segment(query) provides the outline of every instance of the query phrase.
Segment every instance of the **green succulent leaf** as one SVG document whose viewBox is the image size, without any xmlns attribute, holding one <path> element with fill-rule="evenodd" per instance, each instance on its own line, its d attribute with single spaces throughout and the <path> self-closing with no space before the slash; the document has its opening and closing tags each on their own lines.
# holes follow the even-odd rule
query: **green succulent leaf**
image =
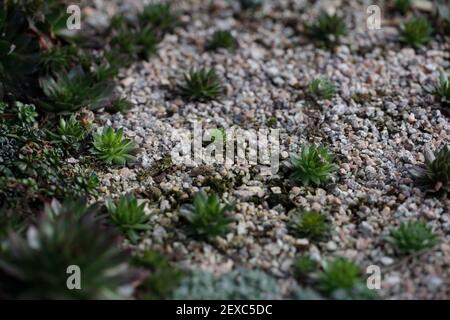
<svg viewBox="0 0 450 320">
<path fill-rule="evenodd" d="M 12 234 L 7 241 L 7 250 L 0 258 L 0 296 L 8 298 L 35 299 L 109 299 L 128 298 L 133 291 L 133 283 L 136 279 L 137 273 L 128 267 L 127 261 L 128 257 L 127 253 L 121 250 L 117 242 L 118 238 L 111 230 L 105 229 L 100 221 L 89 208 L 82 208 L 82 204 L 58 205 L 54 203 L 51 209 L 46 210 L 52 214 L 44 214 L 35 226 L 30 227 L 26 237 L 16 234 Z M 80 290 L 67 290 L 67 270 L 69 266 L 77 266 L 81 272 L 82 278 L 82 284 Z"/>
<path fill-rule="evenodd" d="M 107 164 L 111 164 L 124 165 L 135 161 L 135 154 L 137 150 L 137 146 L 136 143 L 123 137 L 123 128 L 115 132 L 111 127 L 107 127 L 93 135 L 93 148 L 91 149 L 91 153 Z"/>
<path fill-rule="evenodd" d="M 427 44 L 431 40 L 431 36 L 433 31 L 433 29 L 429 21 L 425 18 L 412 18 L 412 19 L 403 24 L 401 27 L 400 33 L 401 37 L 401 41 L 407 45 L 411 46 L 415 48 L 418 48 Z"/>
<path fill-rule="evenodd" d="M 213 69 L 208 70 L 206 69 L 201 69 L 197 71 L 192 70 L 184 76 L 184 83 L 179 85 L 179 90 L 181 95 L 193 100 L 201 101 L 205 101 L 218 100 L 224 92 L 224 88 L 219 77 Z"/>
<path fill-rule="evenodd" d="M 325 216 L 318 212 L 314 211 L 301 211 L 295 210 L 290 213 L 290 220 L 289 227 L 292 233 L 297 236 L 301 238 L 307 238 L 313 241 L 318 241 L 322 240 L 329 234 L 330 230 L 330 226 Z"/>
<path fill-rule="evenodd" d="M 144 202 L 138 205 L 138 201 L 132 194 L 127 196 L 123 196 L 116 202 L 110 199 L 106 200 L 106 206 L 110 215 L 111 222 L 119 228 L 123 234 L 127 235 L 130 240 L 135 243 L 139 238 L 139 233 L 150 229 L 149 220 L 150 222 L 150 216 L 146 214 L 145 209 L 147 204 Z"/>
<path fill-rule="evenodd" d="M 191 233 L 196 237 L 209 240 L 217 236 L 223 236 L 228 232 L 231 219 L 225 214 L 233 208 L 229 203 L 221 203 L 218 196 L 214 194 L 208 195 L 202 191 L 195 194 L 193 205 L 188 205 L 181 208 L 180 213 L 188 222 L 191 228 Z"/>
<path fill-rule="evenodd" d="M 402 222 L 398 228 L 391 230 L 390 236 L 388 237 L 388 241 L 392 243 L 397 251 L 401 255 L 405 255 L 412 254 L 416 252 L 424 249 L 428 249 L 434 247 L 438 243 L 439 239 L 438 237 L 426 223 L 422 221 L 408 221 L 406 222 Z"/>
<path fill-rule="evenodd" d="M 305 186 L 314 185 L 319 186 L 328 181 L 333 172 L 337 171 L 338 167 L 334 162 L 334 157 L 325 147 L 314 145 L 306 145 L 301 148 L 300 154 L 291 156 L 291 164 L 293 168 L 293 172 L 291 176 L 292 180 L 300 181 Z"/>
</svg>

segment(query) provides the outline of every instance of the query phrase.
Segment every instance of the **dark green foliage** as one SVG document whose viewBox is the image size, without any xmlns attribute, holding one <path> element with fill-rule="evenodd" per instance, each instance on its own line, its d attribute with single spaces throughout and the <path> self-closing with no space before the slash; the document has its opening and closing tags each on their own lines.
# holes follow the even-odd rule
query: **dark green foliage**
<svg viewBox="0 0 450 320">
<path fill-rule="evenodd" d="M 54 76 L 45 77 L 40 79 L 41 86 L 45 94 L 49 100 L 41 103 L 42 108 L 48 111 L 60 113 L 67 112 L 73 112 L 85 107 L 94 110 L 104 107 L 113 99 L 113 92 L 114 84 L 110 81 L 97 82 L 91 75 L 87 74 L 80 68 L 75 68 L 67 72 L 63 72 L 59 73 Z"/>
<path fill-rule="evenodd" d="M 309 28 L 310 36 L 317 41 L 322 43 L 326 45 L 334 45 L 340 42 L 340 37 L 347 35 L 348 30 L 347 29 L 344 19 L 336 14 L 331 15 L 323 11 L 316 20 Z"/>
<path fill-rule="evenodd" d="M 35 109 L 34 105 L 26 104 L 24 104 L 20 102 L 16 102 L 16 106 L 17 116 L 19 120 L 23 123 L 29 124 L 33 124 L 35 122 L 36 118 L 38 115 Z"/>
<path fill-rule="evenodd" d="M 100 82 L 116 77 L 119 71 L 119 68 L 127 64 L 123 61 L 123 57 L 121 54 L 119 49 L 111 49 L 102 53 L 102 55 L 94 59 L 89 59 L 84 63 L 88 65 L 92 64 L 94 71 L 93 75 L 96 80 Z"/>
<path fill-rule="evenodd" d="M 308 186 L 312 184 L 316 186 L 319 186 L 328 181 L 332 173 L 336 171 L 339 167 L 334 163 L 334 157 L 325 147 L 314 145 L 306 145 L 301 148 L 300 154 L 291 156 L 291 163 L 293 168 L 293 172 L 291 178 L 302 183 L 304 186 Z"/>
<path fill-rule="evenodd" d="M 19 102 L 12 109 L 2 105 L 3 113 L 0 113 L 0 203 L 6 203 L 12 207 L 16 205 L 23 206 L 30 202 L 33 209 L 37 205 L 32 202 L 37 200 L 41 201 L 48 197 L 78 196 L 95 193 L 99 183 L 94 176 L 86 174 L 83 167 L 74 167 L 67 163 L 64 158 L 65 151 L 47 140 L 48 132 L 40 129 L 37 124 L 31 121 L 34 117 L 33 108 L 24 105 Z"/>
<path fill-rule="evenodd" d="M 211 239 L 217 236 L 223 236 L 228 232 L 231 219 L 225 214 L 232 209 L 232 205 L 220 203 L 218 196 L 214 194 L 208 195 L 202 191 L 195 194 L 193 205 L 186 206 L 181 209 L 181 215 L 186 219 L 190 226 L 191 231 L 194 236 L 201 239 Z"/>
<path fill-rule="evenodd" d="M 319 286 L 321 291 L 328 295 L 332 294 L 338 290 L 346 290 L 344 291 L 352 290 L 356 286 L 362 282 L 362 276 L 360 268 L 350 261 L 346 259 L 342 258 L 337 258 L 337 259 L 329 263 L 325 266 L 323 271 L 320 276 L 319 281 Z"/>
<path fill-rule="evenodd" d="M 134 243 L 138 242 L 140 232 L 150 229 L 149 221 L 151 217 L 145 213 L 145 208 L 147 204 L 143 201 L 140 205 L 134 195 L 131 195 L 119 197 L 118 201 L 113 202 L 110 198 L 106 202 L 106 206 L 108 210 L 111 222 L 120 229 L 120 231 L 124 234 Z"/>
<path fill-rule="evenodd" d="M 335 93 L 335 87 L 333 83 L 329 80 L 327 79 L 315 79 L 310 83 L 308 89 L 309 87 L 310 94 L 316 99 L 325 99 L 330 100 L 334 97 Z"/>
<path fill-rule="evenodd" d="M 265 0 L 239 0 L 241 7 L 241 8 L 245 10 L 256 9 L 260 8 L 263 5 L 264 1 Z"/>
<path fill-rule="evenodd" d="M 194 272 L 189 276 L 183 279 L 179 288 L 174 293 L 173 298 L 183 300 L 190 299 L 226 300 L 261 300 L 280 299 L 281 293 L 276 279 L 261 271 L 239 268 L 216 278 L 212 273 L 198 271 Z"/>
<path fill-rule="evenodd" d="M 131 102 L 128 100 L 124 98 L 121 98 L 113 102 L 112 106 L 109 109 L 113 112 L 117 113 L 118 112 L 123 113 L 127 113 L 132 107 L 133 106 Z"/>
<path fill-rule="evenodd" d="M 297 279 L 302 279 L 312 272 L 316 271 L 318 267 L 318 265 L 316 261 L 315 261 L 310 257 L 306 255 L 302 255 L 298 257 L 297 258 L 293 264 L 294 274 Z"/>
<path fill-rule="evenodd" d="M 34 34 L 29 32 L 29 25 L 27 17 L 23 11 L 18 10 L 0 5 L 0 82 L 3 84 L 5 93 L 11 94 L 19 100 L 27 99 L 31 95 L 37 90 L 37 86 L 36 75 L 39 69 L 40 51 L 39 38 Z"/>
<path fill-rule="evenodd" d="M 58 72 L 65 70 L 69 70 L 79 60 L 77 47 L 73 46 L 66 46 L 62 47 L 55 47 L 47 51 L 44 51 L 41 55 L 40 63 L 44 73 L 48 74 Z"/>
<path fill-rule="evenodd" d="M 441 75 L 435 89 L 435 94 L 444 104 L 449 105 L 450 105 L 450 77 L 446 77 L 445 75 L 441 74 Z"/>
<path fill-rule="evenodd" d="M 151 4 L 146 6 L 141 14 L 140 13 L 139 20 L 141 25 L 151 27 L 151 29 L 156 29 L 164 33 L 168 32 L 172 32 L 175 27 L 179 25 L 179 21 L 178 16 L 175 12 L 173 12 L 169 4 Z"/>
<path fill-rule="evenodd" d="M 0 207 L 0 242 L 3 242 L 8 235 L 12 232 L 22 233 L 26 226 L 26 219 L 25 215 L 17 214 L 17 210 L 4 207 Z M 1 245 L 0 247 L 0 254 L 1 252 Z"/>
<path fill-rule="evenodd" d="M 75 115 L 71 115 L 69 119 L 60 118 L 59 124 L 56 128 L 55 132 L 50 132 L 49 134 L 53 142 L 60 143 L 71 149 L 76 150 L 80 149 L 80 143 L 85 140 L 87 136 L 87 132 L 86 128 L 82 126 L 80 122 L 77 120 Z"/>
<path fill-rule="evenodd" d="M 119 129 L 116 133 L 111 127 L 105 127 L 103 130 L 93 134 L 93 147 L 90 152 L 99 159 L 107 164 L 111 164 L 124 165 L 135 161 L 135 154 L 137 150 L 137 146 L 136 143 L 123 137 L 123 129 Z"/>
<path fill-rule="evenodd" d="M 319 241 L 324 239 L 328 235 L 330 228 L 325 216 L 317 212 L 313 211 L 299 211 L 297 210 L 293 212 L 292 211 L 290 220 L 289 227 L 292 233 L 301 238 L 307 238 L 313 241 Z"/>
<path fill-rule="evenodd" d="M 6 251 L 0 258 L 0 296 L 4 298 L 43 299 L 100 299 L 123 298 L 127 297 L 124 288 L 131 289 L 135 274 L 127 265 L 127 255 L 120 248 L 117 242 L 118 238 L 110 231 L 104 228 L 91 211 L 77 209 L 77 213 L 70 212 L 73 207 L 53 209 L 51 215 L 43 215 L 36 226 L 30 229 L 27 239 L 17 234 L 12 234 L 9 238 L 6 245 Z M 78 266 L 81 271 L 81 290 L 68 290 L 66 283 L 68 277 L 67 268 L 72 265 Z"/>
<path fill-rule="evenodd" d="M 121 54 L 126 56 L 125 60 L 126 59 L 147 59 L 153 55 L 157 52 L 158 45 L 160 41 L 156 35 L 149 29 L 141 29 L 137 30 L 127 29 L 123 29 L 112 39 L 111 43 L 115 49 L 119 51 Z"/>
<path fill-rule="evenodd" d="M 389 240 L 394 246 L 397 252 L 401 255 L 405 255 L 412 254 L 416 252 L 424 249 L 428 249 L 434 247 L 438 243 L 439 239 L 438 237 L 426 223 L 422 221 L 410 221 L 406 222 L 402 222 L 398 228 L 391 231 L 390 235 Z"/>
<path fill-rule="evenodd" d="M 184 272 L 172 266 L 166 258 L 166 257 L 155 251 L 147 250 L 141 255 L 137 256 L 134 260 L 136 265 L 150 271 L 150 275 L 146 278 L 138 289 L 138 297 L 142 299 L 167 299 L 171 297 L 174 290 L 179 286 L 181 281 L 184 276 Z"/>
<path fill-rule="evenodd" d="M 433 31 L 433 29 L 429 21 L 425 18 L 413 18 L 407 22 L 402 25 L 400 31 L 401 41 L 405 44 L 413 47 L 418 48 L 427 44 L 431 40 L 431 36 Z"/>
<path fill-rule="evenodd" d="M 206 69 L 201 69 L 197 71 L 192 70 L 184 76 L 184 83 L 179 85 L 179 89 L 181 94 L 186 97 L 193 100 L 204 101 L 218 100 L 220 96 L 224 93 L 224 88 L 219 77 L 213 69 L 208 70 Z"/>
<path fill-rule="evenodd" d="M 222 48 L 230 50 L 234 50 L 237 46 L 237 41 L 229 31 L 224 31 L 220 30 L 222 31 L 216 31 L 209 40 L 207 45 L 207 49 L 213 51 Z"/>
<path fill-rule="evenodd" d="M 411 9 L 412 5 L 412 0 L 395 0 L 394 3 L 394 7 L 395 9 L 403 14 L 405 14 Z"/>
<path fill-rule="evenodd" d="M 110 80 L 117 72 L 117 66 L 113 66 L 101 56 L 95 59 L 93 53 L 68 42 L 66 23 L 68 16 L 66 12 L 67 5 L 60 1 L 48 1 L 38 6 L 30 5 L 29 1 L 9 1 L 6 6 L 0 6 L 0 82 L 2 86 L 0 94 L 1 100 L 5 94 L 11 101 L 18 100 L 34 104 L 40 109 L 52 112 L 73 112 L 85 106 L 94 110 L 109 105 L 114 96 L 112 90 L 114 85 Z M 149 45 L 145 36 L 142 41 L 145 46 Z M 98 69 L 96 74 L 91 73 L 91 69 Z"/>
<path fill-rule="evenodd" d="M 421 165 L 417 165 L 411 168 L 410 171 L 417 185 L 429 193 L 439 193 L 448 194 L 450 191 L 450 151 L 447 145 L 446 145 L 434 154 L 430 151 L 426 149 L 425 156 L 425 164 Z"/>
</svg>

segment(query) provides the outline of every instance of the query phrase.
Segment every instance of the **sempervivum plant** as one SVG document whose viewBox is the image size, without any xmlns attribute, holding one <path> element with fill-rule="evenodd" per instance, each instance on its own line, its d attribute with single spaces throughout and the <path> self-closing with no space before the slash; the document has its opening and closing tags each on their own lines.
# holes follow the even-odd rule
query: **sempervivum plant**
<svg viewBox="0 0 450 320">
<path fill-rule="evenodd" d="M 179 23 L 178 14 L 174 12 L 169 4 L 156 3 L 158 4 L 150 4 L 145 7 L 143 11 L 139 16 L 140 24 L 144 26 L 149 26 L 153 29 L 156 29 L 164 33 L 173 31 L 173 30 Z"/>
<path fill-rule="evenodd" d="M 339 43 L 341 37 L 347 35 L 347 28 L 344 19 L 336 14 L 331 15 L 323 11 L 316 20 L 316 22 L 309 27 L 310 34 L 314 39 L 327 45 L 333 45 Z"/>
<path fill-rule="evenodd" d="M 226 49 L 231 50 L 235 49 L 237 46 L 237 41 L 229 31 L 220 30 L 215 32 L 214 33 L 211 38 L 208 42 L 207 47 L 207 49 L 213 51 L 222 48 Z"/>
<path fill-rule="evenodd" d="M 319 241 L 325 238 L 329 232 L 330 228 L 329 224 L 326 219 L 326 217 L 318 212 L 312 211 L 295 211 L 290 214 L 291 218 L 290 220 L 289 227 L 292 233 L 299 237 L 305 237 L 313 241 Z"/>
<path fill-rule="evenodd" d="M 441 193 L 448 194 L 450 190 L 450 151 L 447 145 L 444 145 L 435 155 L 429 150 L 425 150 L 425 164 L 421 165 L 417 165 L 411 168 L 410 172 L 415 180 L 417 185 L 429 193 Z"/>
<path fill-rule="evenodd" d="M 136 143 L 129 139 L 123 138 L 123 129 L 119 129 L 116 133 L 110 126 L 93 134 L 93 147 L 90 152 L 100 160 L 108 164 L 114 164 L 123 165 L 134 162 L 135 158 L 134 154 L 137 149 Z"/>
<path fill-rule="evenodd" d="M 33 105 L 28 104 L 24 104 L 20 102 L 16 102 L 16 109 L 17 115 L 19 119 L 22 123 L 32 124 L 35 120 L 35 119 L 38 115 L 36 111 L 35 110 L 35 106 Z"/>
<path fill-rule="evenodd" d="M 447 77 L 444 75 L 442 73 L 437 84 L 435 88 L 435 95 L 445 104 L 450 105 L 450 76 Z"/>
<path fill-rule="evenodd" d="M 321 291 L 328 295 L 330 295 L 337 290 L 352 290 L 356 286 L 362 282 L 362 275 L 361 270 L 356 264 L 349 260 L 342 258 L 338 258 L 333 261 L 326 264 L 323 271 L 320 275 L 319 282 L 319 286 Z"/>
<path fill-rule="evenodd" d="M 392 230 L 388 239 L 394 246 L 397 252 L 401 255 L 406 255 L 414 253 L 421 250 L 431 248 L 437 244 L 439 238 L 425 222 L 421 221 L 409 221 L 401 223 L 398 228 Z"/>
<path fill-rule="evenodd" d="M 214 194 L 208 195 L 202 191 L 195 194 L 193 205 L 188 205 L 181 209 L 181 214 L 188 222 L 191 228 L 191 231 L 193 235 L 201 239 L 211 239 L 217 236 L 222 236 L 227 233 L 231 219 L 226 215 L 227 211 L 231 210 L 232 206 L 228 204 L 221 203 L 217 195 Z"/>
<path fill-rule="evenodd" d="M 291 176 L 292 179 L 300 181 L 304 186 L 308 186 L 312 184 L 316 186 L 319 186 L 328 181 L 332 173 L 336 171 L 339 167 L 334 162 L 334 155 L 330 153 L 327 149 L 321 146 L 313 145 L 306 145 L 301 148 L 300 154 L 291 156 L 291 164 L 293 168 L 293 172 Z"/>
<path fill-rule="evenodd" d="M 74 150 L 78 150 L 81 142 L 85 139 L 87 135 L 87 131 L 76 118 L 75 115 L 71 115 L 68 119 L 61 118 L 55 132 L 50 132 L 49 134 L 53 142 L 60 143 L 70 147 L 74 149 Z"/>
<path fill-rule="evenodd" d="M 68 207 L 54 205 L 49 214 L 44 214 L 35 226 L 29 228 L 26 237 L 16 234 L 12 234 L 6 243 L 6 249 L 0 258 L 0 297 L 4 298 L 25 299 L 106 299 L 127 298 L 133 291 L 133 283 L 137 275 L 127 264 L 128 254 L 120 249 L 117 236 L 106 229 L 91 209 L 77 208 L 76 212 L 72 212 L 71 208 L 76 208 L 73 204 Z M 78 284 L 76 278 L 68 279 L 74 271 L 68 272 L 70 265 L 79 270 L 81 279 Z M 68 285 L 73 286 L 78 289 L 69 290 Z"/>
<path fill-rule="evenodd" d="M 184 76 L 184 83 L 179 85 L 179 90 L 182 95 L 188 98 L 193 100 L 204 101 L 217 100 L 224 92 L 224 88 L 219 77 L 213 69 L 208 70 L 206 69 L 201 69 L 197 71 L 192 70 Z"/>
<path fill-rule="evenodd" d="M 414 18 L 404 23 L 401 27 L 401 41 L 407 45 L 417 48 L 427 44 L 431 39 L 431 34 L 432 36 L 433 29 L 429 21 L 425 18 Z"/>
<path fill-rule="evenodd" d="M 60 72 L 53 76 L 44 77 L 40 79 L 40 84 L 44 93 L 47 97 L 47 101 L 40 101 L 40 105 L 44 110 L 57 113 L 76 111 L 83 107 L 87 107 L 92 110 L 95 110 L 106 106 L 113 98 L 113 92 L 114 84 L 110 81 L 97 82 L 92 76 L 84 72 L 81 67 L 71 69 L 69 72 Z"/>
<path fill-rule="evenodd" d="M 394 2 L 394 6 L 395 10 L 400 12 L 403 14 L 405 14 L 411 9 L 412 5 L 412 0 L 395 0 Z"/>
<path fill-rule="evenodd" d="M 335 88 L 334 84 L 330 80 L 326 79 L 319 78 L 314 80 L 310 83 L 308 88 L 309 88 L 310 93 L 314 98 L 319 99 L 325 99 L 329 100 L 332 99 L 335 94 Z"/>
<path fill-rule="evenodd" d="M 132 242 L 136 242 L 139 238 L 139 233 L 150 228 L 149 224 L 150 216 L 145 213 L 146 202 L 139 204 L 136 198 L 132 194 L 127 196 L 122 196 L 117 202 L 113 202 L 110 198 L 106 202 L 106 206 L 110 215 L 111 222 L 119 228 Z"/>
</svg>

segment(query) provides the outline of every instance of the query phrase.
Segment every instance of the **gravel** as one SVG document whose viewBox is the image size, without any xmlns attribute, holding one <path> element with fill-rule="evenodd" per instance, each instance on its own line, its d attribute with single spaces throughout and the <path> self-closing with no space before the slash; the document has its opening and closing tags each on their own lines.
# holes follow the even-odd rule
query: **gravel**
<svg viewBox="0 0 450 320">
<path fill-rule="evenodd" d="M 329 10 L 338 9 L 345 14 L 350 32 L 333 52 L 318 48 L 293 28 L 301 29 L 301 22 L 294 26 L 286 23 L 294 18 L 309 23 L 320 11 L 318 4 L 305 11 L 305 1 L 295 1 L 296 12 L 288 9 L 287 1 L 268 2 L 262 11 L 239 18 L 228 1 L 176 1 L 175 7 L 181 12 L 184 25 L 165 37 L 159 46 L 158 55 L 147 61 L 137 62 L 120 74 L 120 90 L 135 105 L 127 115 L 103 113 L 97 116 L 97 125 L 124 129 L 125 135 L 134 139 L 140 146 L 137 163 L 132 168 L 109 168 L 101 177 L 106 196 L 134 191 L 145 198 L 154 187 L 163 195 L 153 210 L 156 217 L 153 230 L 146 235 L 137 249 L 152 248 L 162 250 L 179 267 L 223 273 L 237 267 L 261 269 L 277 277 L 287 290 L 294 281 L 291 266 L 298 253 L 309 253 L 314 260 L 323 261 L 342 256 L 350 258 L 363 267 L 379 265 L 382 271 L 382 297 L 390 299 L 448 299 L 450 295 L 450 200 L 427 196 L 415 187 L 406 169 L 415 164 L 423 163 L 425 147 L 434 150 L 450 142 L 450 122 L 438 103 L 429 92 L 441 70 L 449 71 L 449 41 L 434 39 L 426 49 L 403 48 L 398 41 L 398 28 L 389 24 L 377 31 L 367 31 L 365 24 L 365 7 L 358 2 L 324 1 Z M 268 183 L 277 176 L 262 177 L 254 174 L 254 168 L 246 166 L 194 168 L 183 165 L 172 166 L 155 175 L 151 174 L 160 160 L 168 158 L 175 142 L 170 139 L 173 130 L 179 128 L 192 129 L 191 120 L 201 120 L 204 127 L 256 129 L 264 126 L 271 117 L 276 117 L 284 160 L 304 142 L 322 143 L 338 156 L 339 169 L 332 182 L 322 188 L 312 189 L 295 186 L 286 191 Z M 211 174 L 224 180 L 240 181 L 240 185 L 224 191 L 221 197 L 235 202 L 234 222 L 229 234 L 212 244 L 192 240 L 180 225 L 179 204 L 188 201 L 200 187 L 200 182 Z M 331 239 L 317 244 L 291 236 L 287 230 L 287 210 L 282 204 L 270 208 L 266 198 L 273 193 L 286 195 L 299 208 L 319 210 L 328 216 L 333 226 Z M 420 255 L 408 258 L 399 258 L 385 240 L 389 230 L 406 219 L 424 218 L 440 236 L 440 245 Z M 213 66 L 226 85 L 226 96 L 222 102 L 202 103 L 184 102 L 173 89 L 188 69 Z M 329 77 L 337 86 L 337 96 L 330 101 L 322 101 L 317 105 L 311 104 L 304 94 L 309 82 L 319 76 Z M 214 53 L 204 51 L 205 41 L 215 30 L 229 28 L 238 39 L 239 48 L 234 52 L 221 51 Z M 119 7 L 124 13 L 141 6 L 141 2 L 129 1 L 137 4 Z M 277 177 L 284 179 L 281 170 Z"/>
</svg>

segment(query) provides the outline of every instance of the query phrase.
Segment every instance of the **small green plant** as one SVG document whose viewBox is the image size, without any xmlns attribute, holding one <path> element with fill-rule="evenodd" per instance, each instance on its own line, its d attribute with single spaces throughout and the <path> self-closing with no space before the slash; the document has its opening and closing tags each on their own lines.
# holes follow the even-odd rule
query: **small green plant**
<svg viewBox="0 0 450 320">
<path fill-rule="evenodd" d="M 48 211 L 50 215 L 44 214 L 35 226 L 30 227 L 27 238 L 19 234 L 12 234 L 7 241 L 6 250 L 0 257 L 0 294 L 1 298 L 22 299 L 109 299 L 128 298 L 133 291 L 133 285 L 137 281 L 135 271 L 129 268 L 127 263 L 128 255 L 120 249 L 117 236 L 105 227 L 88 207 L 84 209 L 72 204 L 69 208 L 55 207 Z M 79 266 L 81 273 L 81 288 L 77 290 L 68 290 L 68 266 Z M 76 215 L 70 209 L 75 207 L 79 208 Z"/>
<path fill-rule="evenodd" d="M 331 295 L 338 290 L 346 290 L 344 291 L 352 290 L 356 286 L 362 282 L 362 276 L 360 268 L 351 261 L 344 258 L 338 258 L 332 262 L 326 264 L 323 271 L 320 275 L 319 280 L 319 286 L 320 290 L 326 294 Z"/>
<path fill-rule="evenodd" d="M 184 83 L 179 85 L 180 94 L 193 100 L 204 101 L 218 100 L 218 99 L 224 92 L 224 88 L 219 77 L 213 69 L 208 70 L 206 69 L 201 69 L 197 71 L 193 70 L 184 76 Z"/>
<path fill-rule="evenodd" d="M 402 13 L 403 14 L 405 14 L 411 9 L 412 5 L 412 0 L 395 0 L 394 5 L 395 10 L 396 10 Z"/>
<path fill-rule="evenodd" d="M 241 7 L 241 8 L 245 10 L 256 9 L 260 8 L 263 5 L 264 1 L 265 0 L 239 0 Z"/>
<path fill-rule="evenodd" d="M 297 258 L 293 264 L 294 274 L 297 279 L 302 279 L 312 272 L 316 271 L 318 266 L 317 262 L 313 260 L 310 256 L 306 255 L 302 255 L 298 257 Z"/>
<path fill-rule="evenodd" d="M 61 72 L 53 76 L 44 77 L 40 79 L 40 83 L 43 90 L 49 101 L 40 101 L 40 105 L 44 110 L 57 113 L 66 112 L 75 112 L 83 107 L 87 107 L 92 110 L 96 110 L 103 107 L 109 103 L 113 96 L 113 92 L 114 84 L 110 81 L 96 82 L 94 78 L 86 73 L 80 68 L 75 68 L 68 72 Z"/>
<path fill-rule="evenodd" d="M 137 149 L 136 143 L 123 137 L 123 129 L 119 129 L 116 133 L 110 126 L 93 134 L 93 148 L 91 149 L 91 153 L 96 156 L 102 161 L 108 164 L 114 164 L 123 165 L 134 162 L 135 158 L 134 154 Z"/>
<path fill-rule="evenodd" d="M 144 202 L 139 205 L 137 199 L 131 195 L 123 196 L 116 202 L 110 199 L 107 200 L 105 204 L 110 215 L 111 222 L 119 228 L 123 234 L 124 234 L 134 243 L 138 242 L 140 232 L 150 229 L 149 222 L 150 216 L 145 213 L 145 208 L 147 204 Z"/>
<path fill-rule="evenodd" d="M 300 154 L 291 156 L 291 163 L 293 168 L 293 172 L 291 176 L 292 179 L 300 181 L 304 186 L 308 186 L 312 184 L 316 186 L 319 186 L 328 181 L 332 173 L 336 171 L 339 167 L 334 163 L 334 157 L 325 147 L 314 145 L 306 145 L 301 148 Z"/>
<path fill-rule="evenodd" d="M 93 75 L 96 80 L 100 82 L 115 78 L 119 71 L 120 67 L 128 65 L 126 61 L 118 48 L 112 48 L 107 51 L 102 53 L 102 55 L 95 57 L 90 56 L 87 59 L 86 65 L 91 65 L 93 70 Z"/>
<path fill-rule="evenodd" d="M 450 191 L 450 151 L 447 145 L 445 145 L 435 154 L 428 150 L 425 153 L 425 164 L 413 166 L 409 171 L 415 180 L 416 184 L 427 192 L 432 193 L 441 193 L 448 194 Z"/>
<path fill-rule="evenodd" d="M 193 205 L 186 206 L 180 210 L 181 215 L 187 220 L 190 225 L 192 233 L 195 237 L 208 240 L 218 236 L 223 236 L 228 232 L 231 219 L 225 214 L 232 209 L 231 204 L 222 204 L 216 194 L 208 195 L 202 191 L 195 194 Z"/>
<path fill-rule="evenodd" d="M 38 116 L 37 112 L 35 110 L 35 106 L 33 105 L 28 104 L 24 104 L 20 102 L 16 102 L 16 109 L 17 115 L 19 120 L 23 123 L 31 124 L 35 122 L 36 117 Z"/>
<path fill-rule="evenodd" d="M 60 118 L 59 123 L 57 127 L 55 132 L 50 132 L 49 134 L 53 141 L 54 142 L 63 144 L 77 151 L 80 147 L 80 143 L 85 139 L 87 135 L 87 131 L 76 118 L 76 115 L 71 115 L 69 119 Z"/>
<path fill-rule="evenodd" d="M 136 30 L 124 29 L 119 31 L 117 35 L 113 38 L 111 42 L 113 46 L 117 50 L 123 55 L 128 56 L 128 59 L 147 59 L 152 55 L 156 54 L 160 40 L 150 29 L 142 29 Z"/>
<path fill-rule="evenodd" d="M 68 70 L 74 63 L 78 62 L 78 54 L 77 50 L 75 46 L 68 46 L 60 47 L 58 46 L 43 52 L 40 63 L 44 71 L 47 73 L 59 72 L 63 70 Z"/>
<path fill-rule="evenodd" d="M 328 235 L 330 228 L 325 216 L 315 211 L 297 211 L 292 212 L 289 227 L 292 233 L 301 238 L 307 238 L 313 241 L 319 241 L 324 239 Z"/>
<path fill-rule="evenodd" d="M 175 289 L 178 288 L 185 274 L 184 272 L 173 266 L 170 263 L 165 256 L 156 251 L 150 250 L 145 250 L 142 254 L 135 257 L 134 262 L 137 266 L 150 270 L 150 275 L 146 278 L 138 289 L 138 297 L 144 299 L 167 299 L 171 297 Z"/>
<path fill-rule="evenodd" d="M 335 88 L 334 83 L 327 79 L 315 79 L 308 86 L 310 94 L 316 99 L 325 99 L 330 100 L 334 97 L 335 93 Z"/>
<path fill-rule="evenodd" d="M 121 98 L 115 101 L 114 101 L 110 109 L 111 109 L 111 111 L 116 113 L 118 112 L 123 113 L 127 113 L 132 107 L 133 106 L 131 102 L 128 100 L 124 98 Z"/>
<path fill-rule="evenodd" d="M 174 291 L 173 298 L 177 300 L 195 299 L 200 300 L 204 299 L 213 300 L 261 300 L 280 299 L 281 295 L 281 291 L 276 279 L 266 273 L 259 270 L 254 270 L 238 268 L 217 278 L 213 273 L 196 271 L 182 280 L 181 285 Z"/>
<path fill-rule="evenodd" d="M 430 41 L 433 30 L 432 26 L 426 18 L 413 18 L 407 22 L 402 25 L 400 31 L 401 41 L 405 44 L 413 47 L 418 48 L 425 45 Z"/>
<path fill-rule="evenodd" d="M 398 228 L 392 230 L 388 239 L 394 246 L 397 252 L 401 255 L 409 255 L 421 250 L 431 248 L 435 246 L 438 242 L 438 237 L 427 224 L 423 221 L 414 221 L 402 222 Z"/>
<path fill-rule="evenodd" d="M 450 105 L 450 76 L 447 77 L 443 74 L 441 74 L 438 82 L 435 89 L 435 95 L 440 98 L 443 103 L 449 105 Z"/>
<path fill-rule="evenodd" d="M 208 50 L 214 51 L 219 49 L 222 48 L 230 50 L 234 50 L 237 46 L 237 41 L 229 31 L 224 31 L 220 30 L 222 31 L 216 31 L 208 42 L 207 47 Z"/>
<path fill-rule="evenodd" d="M 323 43 L 327 45 L 334 45 L 340 42 L 340 38 L 348 33 L 344 19 L 336 14 L 332 15 L 325 12 L 322 12 L 317 19 L 317 21 L 309 27 L 311 36 L 318 41 Z"/>
<path fill-rule="evenodd" d="M 150 4 L 145 7 L 143 11 L 139 16 L 140 24 L 145 26 L 150 25 L 153 29 L 156 28 L 164 33 L 168 32 L 172 32 L 175 27 L 179 25 L 178 14 L 172 11 L 170 4 Z"/>
</svg>

